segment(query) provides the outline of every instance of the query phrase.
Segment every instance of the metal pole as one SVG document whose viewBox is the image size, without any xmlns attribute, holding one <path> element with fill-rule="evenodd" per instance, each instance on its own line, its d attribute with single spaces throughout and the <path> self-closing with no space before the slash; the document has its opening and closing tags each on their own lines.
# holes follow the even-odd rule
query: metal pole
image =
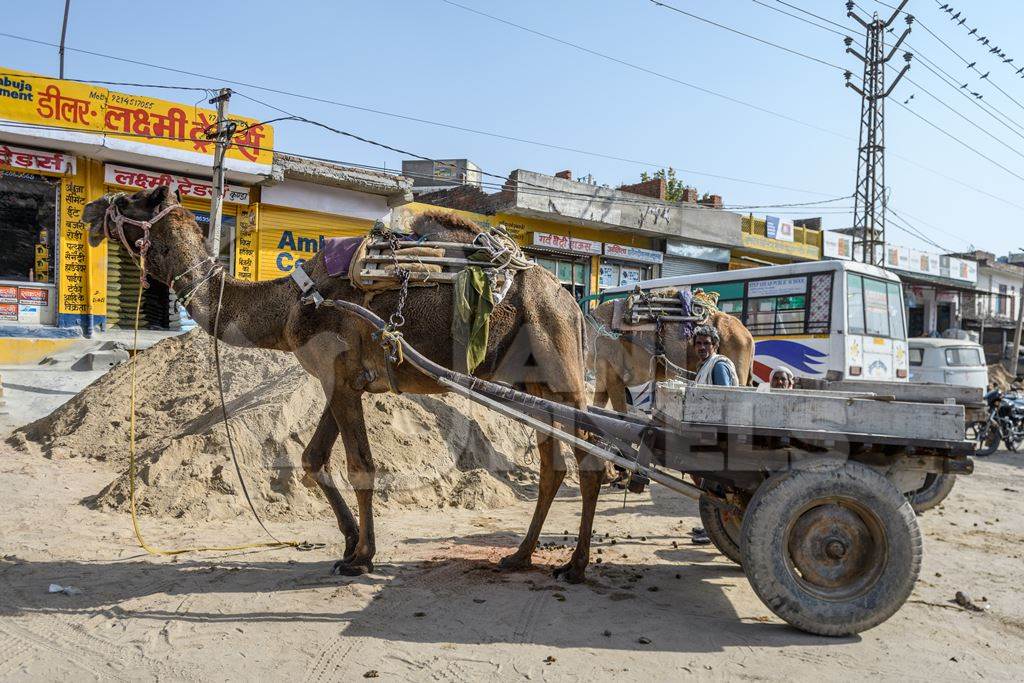
<svg viewBox="0 0 1024 683">
<path fill-rule="evenodd" d="M 62 28 L 59 49 L 59 78 L 62 79 L 64 78 L 65 41 L 69 15 L 69 9 L 71 0 L 65 0 Z"/>
<path fill-rule="evenodd" d="M 1022 279 L 1022 285 L 1018 292 L 1019 303 L 1018 312 L 1018 319 L 1014 339 L 1013 349 L 1014 348 L 1012 363 L 1012 374 L 1016 379 L 1019 369 L 1019 360 L 1021 349 L 1022 328 L 1024 328 L 1024 279 Z"/>
<path fill-rule="evenodd" d="M 225 181 L 224 176 L 224 163 L 227 149 L 230 143 L 234 127 L 227 120 L 228 102 L 232 93 L 229 88 L 222 88 L 216 97 L 211 99 L 209 103 L 217 105 L 217 117 L 215 137 L 215 147 L 213 169 L 213 194 L 210 215 L 210 231 L 208 240 L 210 253 L 215 259 L 219 257 L 221 240 L 222 216 L 222 207 Z"/>
</svg>

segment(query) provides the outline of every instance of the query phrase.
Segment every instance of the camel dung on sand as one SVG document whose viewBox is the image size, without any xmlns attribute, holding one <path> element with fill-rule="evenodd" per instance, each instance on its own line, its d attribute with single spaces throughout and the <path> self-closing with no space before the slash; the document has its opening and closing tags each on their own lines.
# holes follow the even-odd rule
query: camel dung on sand
<svg viewBox="0 0 1024 683">
<path fill-rule="evenodd" d="M 328 308 L 304 305 L 298 284 L 290 277 L 255 283 L 238 281 L 218 269 L 206 252 L 202 233 L 193 216 L 165 186 L 133 193 L 109 195 L 86 206 L 84 218 L 90 225 L 89 242 L 96 246 L 105 238 L 118 238 L 136 254 L 145 246 L 147 276 L 191 295 L 186 309 L 202 328 L 211 333 L 216 316 L 218 340 L 237 346 L 292 352 L 304 369 L 321 383 L 327 404 L 302 456 L 303 467 L 329 500 L 345 539 L 345 550 L 334 571 L 351 575 L 371 571 L 376 550 L 373 520 L 375 468 L 364 418 L 361 394 L 391 391 L 392 385 L 404 393 L 442 393 L 442 387 L 406 364 L 391 366 L 368 324 Z M 582 311 L 547 270 L 534 267 L 516 274 L 513 284 L 491 315 L 486 354 L 476 376 L 509 383 L 529 392 L 582 410 L 585 406 Z M 401 331 L 407 341 L 432 361 L 451 368 L 454 348 L 451 331 L 453 289 L 443 285 L 409 289 L 403 312 L 406 322 Z M 503 569 L 529 568 L 547 512 L 567 470 L 558 442 L 538 434 L 540 477 L 538 500 L 529 529 L 518 549 L 500 562 Z M 598 460 L 576 449 L 583 508 L 576 547 L 569 562 L 555 571 L 571 583 L 584 580 L 594 515 L 603 467 Z M 472 243 L 482 228 L 450 213 L 429 212 L 414 219 L 413 232 L 447 242 Z M 330 277 L 321 251 L 302 267 L 323 297 L 365 303 L 364 294 L 344 277 Z M 332 444 L 340 436 L 344 443 L 349 477 L 358 505 L 358 522 L 341 495 L 328 467 Z M 399 291 L 377 292 L 367 306 L 385 319 L 397 310 Z"/>
</svg>

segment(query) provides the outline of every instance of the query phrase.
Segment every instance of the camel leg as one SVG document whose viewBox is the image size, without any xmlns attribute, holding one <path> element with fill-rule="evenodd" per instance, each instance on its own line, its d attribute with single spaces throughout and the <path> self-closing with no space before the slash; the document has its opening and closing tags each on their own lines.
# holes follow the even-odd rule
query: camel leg
<svg viewBox="0 0 1024 683">
<path fill-rule="evenodd" d="M 566 466 L 559 441 L 538 432 L 536 436 L 540 460 L 540 479 L 537 503 L 526 535 L 517 550 L 513 553 L 501 559 L 499 567 L 506 570 L 522 570 L 532 566 L 532 555 L 539 540 L 542 528 L 552 502 L 566 474 Z"/>
<path fill-rule="evenodd" d="M 589 561 L 590 544 L 599 491 L 604 473 L 604 463 L 599 459 L 576 448 L 573 455 L 577 458 L 582 505 L 580 527 L 576 546 L 569 561 L 555 570 L 553 575 L 557 578 L 563 578 L 570 583 L 581 583 L 585 578 L 585 571 Z"/>
<path fill-rule="evenodd" d="M 538 432 L 536 436 L 540 462 L 540 478 L 537 503 L 526 535 L 517 550 L 513 553 L 501 559 L 498 567 L 508 570 L 520 570 L 532 567 L 532 555 L 539 541 L 542 528 L 554 498 L 566 475 L 566 466 L 560 443 L 554 438 Z M 546 392 L 542 387 L 532 384 L 527 386 L 527 390 L 534 395 L 550 398 L 550 392 Z"/>
<path fill-rule="evenodd" d="M 328 464 L 332 449 L 339 433 L 337 424 L 328 402 L 312 437 L 302 454 L 302 464 L 305 471 L 317 484 L 326 497 L 337 519 L 339 527 L 345 538 L 345 550 L 344 557 L 351 555 L 358 539 L 358 525 L 342 496 L 328 468 Z"/>
<path fill-rule="evenodd" d="M 365 427 L 364 416 L 360 393 L 346 392 L 334 396 L 329 404 L 338 426 L 346 451 L 349 479 L 357 500 L 359 517 L 358 536 L 352 552 L 334 564 L 334 572 L 344 575 L 353 576 L 373 571 L 372 561 L 375 554 L 375 544 L 372 502 L 375 478 L 375 468 Z"/>
</svg>

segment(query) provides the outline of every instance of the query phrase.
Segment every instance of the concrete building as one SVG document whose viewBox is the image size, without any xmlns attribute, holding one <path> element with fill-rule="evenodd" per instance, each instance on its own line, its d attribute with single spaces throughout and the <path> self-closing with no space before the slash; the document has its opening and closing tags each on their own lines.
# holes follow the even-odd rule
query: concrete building
<svg viewBox="0 0 1024 683">
<path fill-rule="evenodd" d="M 877 255 L 884 260 L 885 267 L 898 275 L 902 281 L 906 308 L 908 337 L 938 336 L 963 328 L 963 299 L 975 296 L 975 284 L 978 279 L 978 263 L 969 255 L 959 254 L 947 255 L 904 247 L 887 242 L 884 254 Z M 822 257 L 861 261 L 861 255 L 854 252 L 852 228 L 823 232 Z"/>
<path fill-rule="evenodd" d="M 993 253 L 979 250 L 957 255 L 978 262 L 978 277 L 975 291 L 962 297 L 963 328 L 978 332 L 989 362 L 997 362 L 1006 357 L 1009 347 L 1013 340 L 1019 314 L 1020 298 L 1024 281 L 1024 267 L 1010 262 L 1007 257 L 997 258 Z"/>
<path fill-rule="evenodd" d="M 471 161 L 463 159 L 423 160 L 416 159 L 402 161 L 402 174 L 412 180 L 417 192 L 428 192 L 442 190 L 463 185 L 468 185 L 480 188 L 482 184 L 482 175 L 479 167 Z"/>
<path fill-rule="evenodd" d="M 83 206 L 106 193 L 167 186 L 177 191 L 202 228 L 209 225 L 213 144 L 203 135 L 217 114 L 209 109 L 113 91 L 83 83 L 26 74 L 18 77 L 21 92 L 32 93 L 32 99 L 0 100 L 0 239 L 7 249 L 0 250 L 0 338 L 50 339 L 92 335 L 94 330 L 133 325 L 140 285 L 137 267 L 119 244 L 106 240 L 94 248 L 87 243 L 88 226 L 82 221 Z M 287 275 L 297 264 L 317 251 L 323 238 L 363 234 L 378 220 L 389 221 L 391 208 L 411 200 L 412 181 L 403 177 L 274 154 L 274 128 L 233 113 L 231 118 L 247 124 L 227 153 L 221 260 L 233 275 L 244 280 L 261 280 Z M 173 329 L 189 324 L 166 285 L 152 281 L 142 292 L 141 328 Z M 52 351 L 53 344 L 32 343 L 41 352 Z"/>
<path fill-rule="evenodd" d="M 531 256 L 554 273 L 577 298 L 595 294 L 604 288 L 625 285 L 659 276 L 728 269 L 731 249 L 741 246 L 741 215 L 698 203 L 665 202 L 663 181 L 654 181 L 612 189 L 573 180 L 570 170 L 548 175 L 526 170 L 513 170 L 501 191 L 490 194 L 471 186 L 420 193 L 417 189 L 416 202 L 402 209 L 407 216 L 438 205 L 463 212 L 467 217 L 485 224 L 504 225 Z"/>
</svg>

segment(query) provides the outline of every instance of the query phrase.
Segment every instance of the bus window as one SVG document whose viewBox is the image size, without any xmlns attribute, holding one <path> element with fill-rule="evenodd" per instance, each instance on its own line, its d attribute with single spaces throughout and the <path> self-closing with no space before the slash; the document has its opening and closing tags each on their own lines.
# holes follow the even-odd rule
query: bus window
<svg viewBox="0 0 1024 683">
<path fill-rule="evenodd" d="M 753 335 L 770 335 L 803 334 L 805 329 L 805 315 L 806 297 L 801 295 L 749 299 L 746 325 Z"/>
<path fill-rule="evenodd" d="M 809 313 L 806 330 L 807 333 L 816 334 L 827 334 L 831 332 L 832 288 L 833 277 L 831 272 L 813 275 L 811 282 Z"/>
<path fill-rule="evenodd" d="M 740 300 L 720 301 L 718 303 L 718 307 L 721 312 L 729 314 L 739 318 L 742 318 L 743 302 L 740 298 Z"/>
<path fill-rule="evenodd" d="M 847 332 L 851 334 L 865 334 L 864 311 L 863 284 L 863 279 L 859 274 L 847 273 L 847 296 L 848 328 Z"/>
<path fill-rule="evenodd" d="M 906 339 L 906 334 L 904 320 L 904 309 L 902 297 L 901 286 L 897 283 L 887 282 L 888 294 L 888 306 L 891 336 L 895 339 Z"/>
<path fill-rule="evenodd" d="M 777 316 L 774 334 L 803 334 L 805 330 L 806 296 L 788 296 L 778 298 L 776 304 Z"/>
<path fill-rule="evenodd" d="M 769 335 L 774 333 L 776 306 L 776 298 L 767 298 L 765 299 L 752 299 L 748 301 L 748 305 L 746 319 L 746 325 L 751 334 L 756 335 Z"/>
<path fill-rule="evenodd" d="M 885 337 L 890 337 L 890 325 L 889 310 L 887 300 L 887 287 L 885 282 L 880 281 L 869 278 L 864 278 L 864 305 L 866 329 L 866 334 L 874 336 Z"/>
<path fill-rule="evenodd" d="M 719 300 L 741 300 L 744 296 L 744 291 L 745 287 L 743 282 L 728 282 L 726 283 L 715 283 L 704 285 L 692 285 L 693 289 L 703 289 L 707 292 L 714 292 L 719 294 Z"/>
</svg>

